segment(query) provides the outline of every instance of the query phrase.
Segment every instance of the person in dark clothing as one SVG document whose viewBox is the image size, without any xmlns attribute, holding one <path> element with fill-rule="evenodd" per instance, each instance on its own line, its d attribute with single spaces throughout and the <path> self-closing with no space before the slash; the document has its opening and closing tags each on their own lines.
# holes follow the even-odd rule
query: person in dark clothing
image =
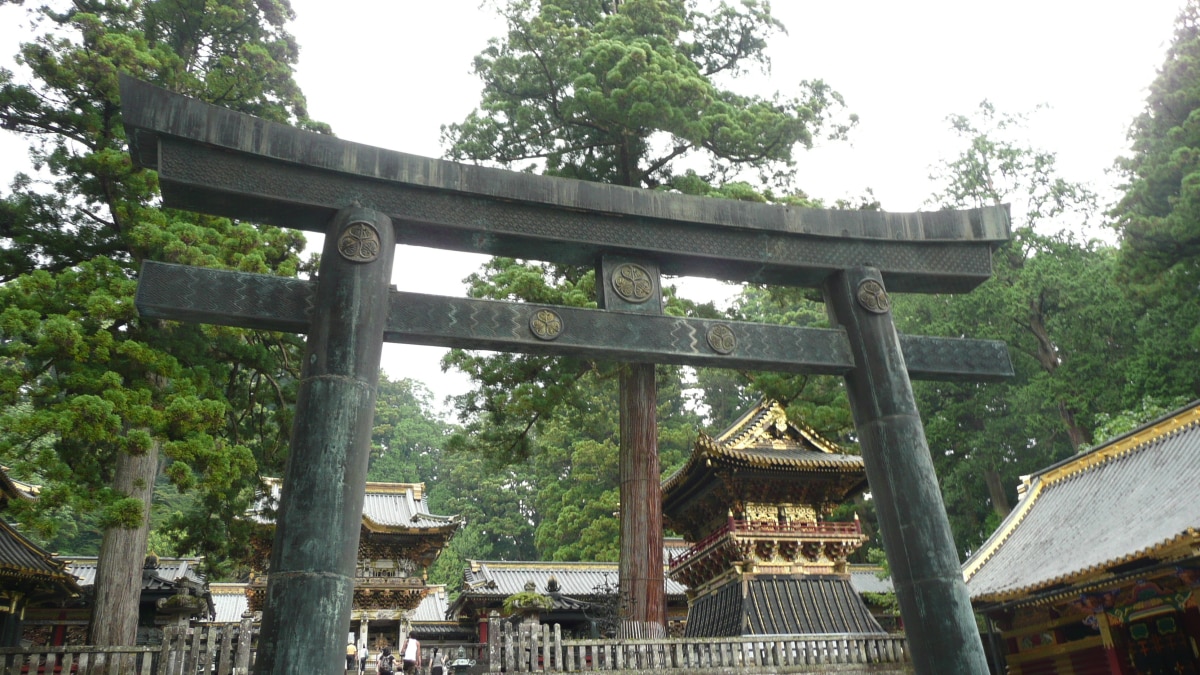
<svg viewBox="0 0 1200 675">
<path fill-rule="evenodd" d="M 389 647 L 384 647 L 378 662 L 377 669 L 378 675 L 390 675 L 395 672 L 395 657 L 393 656 Z"/>
</svg>

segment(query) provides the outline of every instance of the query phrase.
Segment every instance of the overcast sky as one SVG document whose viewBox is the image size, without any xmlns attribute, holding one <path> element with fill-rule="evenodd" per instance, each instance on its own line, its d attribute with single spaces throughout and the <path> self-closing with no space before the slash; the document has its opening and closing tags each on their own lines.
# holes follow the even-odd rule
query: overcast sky
<svg viewBox="0 0 1200 675">
<path fill-rule="evenodd" d="M 1006 112 L 1026 112 L 1044 103 L 1051 108 L 1032 117 L 1031 142 L 1058 154 L 1061 173 L 1103 189 L 1113 181 L 1105 172 L 1125 150 L 1128 124 L 1143 107 L 1147 87 L 1161 63 L 1182 0 L 1142 0 L 1138 2 L 1085 2 L 1081 0 L 1010 0 L 1004 3 L 955 0 L 847 0 L 818 2 L 775 0 L 773 10 L 789 30 L 771 41 L 772 74 L 735 83 L 744 93 L 793 93 L 800 79 L 823 79 L 844 95 L 848 109 L 861 117 L 849 143 L 830 143 L 800 155 L 797 188 L 827 200 L 861 195 L 870 187 L 887 211 L 920 210 L 934 189 L 927 178 L 931 166 L 955 153 L 946 115 L 972 112 L 984 98 Z M 477 0 L 341 0 L 291 0 L 298 17 L 291 28 L 302 49 L 297 76 L 314 118 L 329 123 L 341 138 L 421 155 L 440 157 L 439 126 L 461 120 L 478 102 L 480 85 L 470 72 L 471 60 L 504 26 Z M 400 289 L 462 295 L 461 279 L 478 267 L 480 258 L 402 247 L 395 261 Z M 389 376 L 421 379 L 440 397 L 466 389 L 463 377 L 439 373 L 441 349 L 389 346 L 383 355 Z M 24 143 L 0 132 L 0 181 L 6 185 Z M 4 57 L 16 52 L 15 7 L 0 9 Z M 712 285 L 687 287 L 690 294 L 707 297 Z"/>
<path fill-rule="evenodd" d="M 973 111 L 984 98 L 1005 112 L 1027 112 L 1044 103 L 1051 107 L 1032 117 L 1031 141 L 1057 153 L 1064 175 L 1102 187 L 1110 182 L 1105 172 L 1124 150 L 1128 125 L 1142 107 L 1147 87 L 1161 63 L 1182 0 L 1144 0 L 1138 3 L 1053 0 L 1012 0 L 1004 3 L 955 0 L 849 0 L 818 2 L 776 0 L 771 7 L 789 31 L 771 41 L 772 75 L 738 83 L 748 93 L 794 92 L 799 80 L 822 78 L 845 96 L 847 107 L 862 119 L 848 143 L 829 143 L 800 156 L 797 187 L 827 200 L 860 195 L 870 187 L 888 211 L 920 210 L 934 189 L 928 179 L 931 166 L 955 153 L 945 117 Z M 329 122 L 342 138 L 417 154 L 440 157 L 439 126 L 462 119 L 479 102 L 479 81 L 470 72 L 471 60 L 504 26 L 476 0 L 441 0 L 434 2 L 292 0 L 298 17 L 293 30 L 302 48 L 298 77 L 314 118 Z M 476 267 L 477 260 L 458 262 L 460 254 L 400 249 L 396 260 L 399 287 L 460 295 L 462 278 Z M 391 376 L 422 379 L 440 396 L 465 388 L 463 379 L 436 371 L 441 349 L 388 346 L 384 365 Z M 712 291 L 708 286 L 687 289 L 698 296 Z"/>
</svg>

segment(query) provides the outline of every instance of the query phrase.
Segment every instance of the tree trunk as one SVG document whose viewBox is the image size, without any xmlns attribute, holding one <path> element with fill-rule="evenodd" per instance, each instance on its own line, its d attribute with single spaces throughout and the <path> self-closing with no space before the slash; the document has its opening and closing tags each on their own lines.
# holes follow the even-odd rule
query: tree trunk
<svg viewBox="0 0 1200 675">
<path fill-rule="evenodd" d="M 996 514 L 1002 518 L 1006 517 L 1011 511 L 1011 506 L 1006 492 L 1000 478 L 999 472 L 994 469 L 988 469 L 984 472 L 984 476 L 992 507 Z"/>
<path fill-rule="evenodd" d="M 1029 328 L 1033 334 L 1037 343 L 1037 359 L 1043 370 L 1053 376 L 1061 362 L 1057 347 L 1053 342 L 1046 327 L 1043 308 L 1044 292 L 1036 299 L 1030 301 Z M 1074 451 L 1078 452 L 1091 442 L 1091 434 L 1088 430 L 1077 423 L 1074 411 L 1063 401 L 1058 401 L 1058 412 L 1066 428 L 1069 440 Z"/>
<path fill-rule="evenodd" d="M 1074 451 L 1078 453 L 1091 443 L 1091 433 L 1085 428 L 1080 425 L 1076 420 L 1075 412 L 1063 401 L 1059 401 L 1059 413 L 1062 420 L 1067 429 L 1068 437 Z"/>
<path fill-rule="evenodd" d="M 620 374 L 620 546 L 619 577 L 621 617 L 618 638 L 665 638 L 665 585 L 663 567 L 663 533 L 659 459 L 657 451 L 657 391 L 654 364 L 625 364 Z"/>
<path fill-rule="evenodd" d="M 159 446 L 155 441 L 143 455 L 122 454 L 118 457 L 113 487 L 119 494 L 141 500 L 143 504 L 141 523 L 136 528 L 115 527 L 105 530 L 98 559 L 95 583 L 95 597 L 90 628 L 91 644 L 99 646 L 123 646 L 136 644 L 139 605 L 142 585 L 142 574 L 146 553 L 151 502 L 158 465 Z"/>
</svg>

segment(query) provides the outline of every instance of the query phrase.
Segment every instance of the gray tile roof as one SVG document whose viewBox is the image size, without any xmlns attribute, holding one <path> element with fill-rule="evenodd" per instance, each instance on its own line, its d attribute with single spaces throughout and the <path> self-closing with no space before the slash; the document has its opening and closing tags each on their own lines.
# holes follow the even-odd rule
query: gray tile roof
<svg viewBox="0 0 1200 675">
<path fill-rule="evenodd" d="M 80 595 L 81 589 L 68 569 L 66 563 L 43 549 L 27 538 L 6 522 L 0 519 L 0 574 L 6 579 L 5 584 L 15 583 L 29 594 L 40 599 L 46 597 L 70 597 Z"/>
<path fill-rule="evenodd" d="M 144 570 L 143 578 L 143 585 L 154 585 L 160 581 L 175 582 L 186 579 L 201 585 L 205 584 L 205 578 L 199 571 L 200 558 L 158 558 L 158 568 Z M 97 558 L 93 556 L 64 558 L 68 564 L 68 571 L 79 579 L 79 585 L 84 587 L 94 585 L 97 565 Z"/>
<path fill-rule="evenodd" d="M 867 609 L 847 579 L 839 576 L 815 575 L 763 575 L 745 580 L 746 594 L 742 595 L 742 581 L 734 580 L 711 594 L 697 599 L 690 609 L 684 635 L 690 637 L 724 637 L 742 635 L 868 634 L 885 632 Z"/>
<path fill-rule="evenodd" d="M 478 596 L 492 596 L 503 598 L 523 591 L 526 582 L 533 581 L 538 593 L 547 593 L 546 585 L 551 575 L 559 582 L 560 594 L 578 598 L 599 595 L 598 589 L 606 584 L 615 588 L 618 582 L 618 563 L 592 562 L 548 562 L 542 561 L 524 562 L 478 561 L 471 560 L 464 576 L 463 593 Z M 668 578 L 666 582 L 667 595 L 685 594 L 686 587 Z"/>
<path fill-rule="evenodd" d="M 417 497 L 418 493 L 411 489 L 407 489 L 401 492 L 382 492 L 372 491 L 370 482 L 365 496 L 363 514 L 364 519 L 383 527 L 426 528 L 440 528 L 457 523 L 460 519 L 455 516 L 434 515 L 429 513 L 426 500 Z"/>
<path fill-rule="evenodd" d="M 986 602 L 1005 601 L 1062 584 L 1074 583 L 1108 568 L 1143 558 L 1154 559 L 1156 552 L 1185 540 L 1200 542 L 1200 499 L 1196 498 L 1200 480 L 1200 402 L 1088 452 L 1063 461 L 1030 478 L 1021 501 L 982 548 L 964 564 L 964 575 L 972 600 Z"/>
<path fill-rule="evenodd" d="M 61 575 L 63 571 L 62 564 L 54 560 L 53 556 L 27 538 L 6 522 L 0 521 L 0 569 L 46 575 Z"/>
<path fill-rule="evenodd" d="M 894 591 L 894 587 L 890 578 L 880 579 L 877 574 L 881 568 L 874 566 L 867 566 L 851 565 L 849 570 L 850 574 L 850 582 L 856 593 L 860 594 L 867 593 L 888 593 Z"/>
<path fill-rule="evenodd" d="M 444 622 L 448 606 L 448 599 L 445 585 L 430 585 L 426 596 L 414 611 L 412 617 L 412 622 Z"/>
<path fill-rule="evenodd" d="M 395 483 L 367 482 L 363 510 L 364 525 L 382 528 L 428 529 L 441 529 L 461 523 L 461 517 L 436 515 L 429 512 L 423 483 Z M 265 515 L 269 505 L 277 505 L 281 494 L 282 480 L 278 478 L 263 478 L 269 493 L 261 497 L 252 515 L 259 522 L 269 522 L 270 518 Z"/>
<path fill-rule="evenodd" d="M 248 585 L 244 583 L 214 583 L 209 586 L 215 610 L 213 623 L 237 623 L 241 621 L 243 613 L 248 609 L 248 603 L 245 591 Z"/>
</svg>

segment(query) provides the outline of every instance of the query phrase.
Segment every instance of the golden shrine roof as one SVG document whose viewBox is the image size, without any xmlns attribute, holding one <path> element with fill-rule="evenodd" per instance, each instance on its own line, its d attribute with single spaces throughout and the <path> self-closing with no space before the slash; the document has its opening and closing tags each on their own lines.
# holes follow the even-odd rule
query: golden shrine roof
<svg viewBox="0 0 1200 675">
<path fill-rule="evenodd" d="M 40 492 L 41 486 L 23 482 L 12 478 L 8 472 L 8 467 L 0 466 L 0 504 L 2 504 L 7 500 L 17 499 L 24 500 L 31 500 L 36 499 Z"/>
<path fill-rule="evenodd" d="M 663 494 L 675 489 L 699 471 L 715 464 L 732 467 L 745 467 L 785 472 L 806 471 L 863 472 L 863 459 L 859 456 L 846 454 L 838 445 L 822 437 L 814 430 L 801 422 L 788 419 L 786 412 L 777 401 L 764 400 L 751 409 L 715 438 L 701 432 L 693 445 L 693 452 L 684 466 L 663 481 Z"/>
<path fill-rule="evenodd" d="M 1200 555 L 1200 501 L 1195 498 L 1196 485 L 1200 485 L 1200 401 L 1086 452 L 1057 463 L 1024 480 L 1023 498 L 986 543 L 962 567 L 972 601 L 988 603 L 1017 600 L 1072 584 L 1094 582 L 1116 572 L 1112 569 L 1135 561 Z"/>
</svg>

